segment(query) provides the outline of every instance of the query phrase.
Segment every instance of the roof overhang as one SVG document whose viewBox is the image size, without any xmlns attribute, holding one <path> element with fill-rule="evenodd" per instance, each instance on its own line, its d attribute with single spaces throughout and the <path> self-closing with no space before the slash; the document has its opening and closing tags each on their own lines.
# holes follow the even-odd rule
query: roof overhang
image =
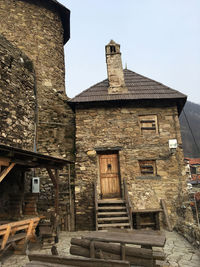
<svg viewBox="0 0 200 267">
<path fill-rule="evenodd" d="M 73 162 L 67 160 L 41 154 L 17 148 L 10 146 L 0 144 L 0 160 L 3 159 L 8 159 L 6 160 L 10 162 L 8 163 L 14 163 L 23 167 L 28 168 L 46 168 L 57 169 L 61 169 L 68 164 L 73 163 Z"/>
<path fill-rule="evenodd" d="M 124 106 L 130 106 L 134 105 L 134 107 L 142 107 L 140 106 L 147 107 L 152 107 L 156 105 L 162 105 L 160 106 L 166 105 L 170 106 L 172 105 L 176 105 L 178 110 L 178 112 L 179 116 L 187 100 L 187 96 L 180 98 L 161 98 L 157 99 L 159 98 L 150 99 L 152 98 L 146 99 L 125 99 L 115 100 L 95 101 L 87 101 L 83 102 L 83 101 L 78 102 L 68 100 L 66 101 L 72 109 L 74 111 L 78 108 L 84 108 L 99 107 L 104 106 L 102 107 L 107 107 Z"/>
</svg>

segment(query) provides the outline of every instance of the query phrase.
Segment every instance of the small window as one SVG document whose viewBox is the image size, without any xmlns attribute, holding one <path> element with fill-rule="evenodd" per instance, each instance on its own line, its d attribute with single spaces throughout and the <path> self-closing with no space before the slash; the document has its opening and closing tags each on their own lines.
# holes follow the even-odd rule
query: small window
<svg viewBox="0 0 200 267">
<path fill-rule="evenodd" d="M 191 174 L 197 174 L 196 167 L 190 166 Z"/>
<path fill-rule="evenodd" d="M 156 176 L 157 175 L 156 168 L 156 161 L 154 160 L 144 160 L 146 161 L 141 160 L 140 162 L 139 160 L 140 172 L 143 177 L 143 175 L 147 176 L 145 175 L 150 176 L 148 175 L 152 176 Z"/>
<path fill-rule="evenodd" d="M 111 53 L 115 53 L 116 51 L 116 50 L 115 46 L 110 46 L 110 51 Z"/>
<path fill-rule="evenodd" d="M 158 128 L 157 119 L 157 115 L 141 115 L 143 116 L 139 116 L 139 120 L 141 133 L 143 135 L 150 134 L 155 133 L 153 134 L 158 134 Z"/>
</svg>

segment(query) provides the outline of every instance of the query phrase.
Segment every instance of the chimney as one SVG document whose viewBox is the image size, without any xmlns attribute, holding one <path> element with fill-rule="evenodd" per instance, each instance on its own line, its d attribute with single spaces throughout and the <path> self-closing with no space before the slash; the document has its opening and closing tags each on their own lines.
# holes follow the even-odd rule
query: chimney
<svg viewBox="0 0 200 267">
<path fill-rule="evenodd" d="M 128 89 L 126 87 L 124 79 L 124 75 L 123 70 L 121 58 L 120 47 L 120 45 L 111 40 L 109 44 L 105 47 L 106 52 L 106 56 L 107 70 L 109 83 L 108 94 L 121 94 L 128 93 Z"/>
</svg>

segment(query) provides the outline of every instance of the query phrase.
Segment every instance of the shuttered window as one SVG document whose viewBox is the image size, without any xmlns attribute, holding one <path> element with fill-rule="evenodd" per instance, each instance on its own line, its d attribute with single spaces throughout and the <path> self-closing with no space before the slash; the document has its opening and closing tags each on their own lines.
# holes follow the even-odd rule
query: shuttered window
<svg viewBox="0 0 200 267">
<path fill-rule="evenodd" d="M 141 133 L 143 135 L 150 134 L 155 133 L 153 134 L 158 134 L 158 130 L 157 115 L 141 115 L 143 116 L 139 116 L 139 121 Z"/>
<path fill-rule="evenodd" d="M 140 168 L 140 172 L 142 176 L 144 175 L 148 175 L 146 176 L 151 175 L 155 176 L 157 175 L 156 168 L 156 161 L 154 160 L 140 160 L 139 163 Z"/>
</svg>

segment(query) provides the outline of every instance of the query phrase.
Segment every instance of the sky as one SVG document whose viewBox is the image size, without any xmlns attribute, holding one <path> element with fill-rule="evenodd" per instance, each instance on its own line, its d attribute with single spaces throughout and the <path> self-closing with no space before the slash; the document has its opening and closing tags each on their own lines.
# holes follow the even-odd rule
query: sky
<svg viewBox="0 0 200 267">
<path fill-rule="evenodd" d="M 189 101 L 200 104 L 200 0 L 88 0 L 57 0 L 71 10 L 71 37 L 65 47 L 66 83 L 66 92 L 69 97 L 73 97 L 96 83 L 101 81 L 107 77 L 107 72 L 105 58 L 105 46 L 112 39 L 121 45 L 122 61 L 124 68 L 127 63 L 127 68 L 133 71 L 155 80 L 164 84 L 187 95 Z"/>
</svg>

